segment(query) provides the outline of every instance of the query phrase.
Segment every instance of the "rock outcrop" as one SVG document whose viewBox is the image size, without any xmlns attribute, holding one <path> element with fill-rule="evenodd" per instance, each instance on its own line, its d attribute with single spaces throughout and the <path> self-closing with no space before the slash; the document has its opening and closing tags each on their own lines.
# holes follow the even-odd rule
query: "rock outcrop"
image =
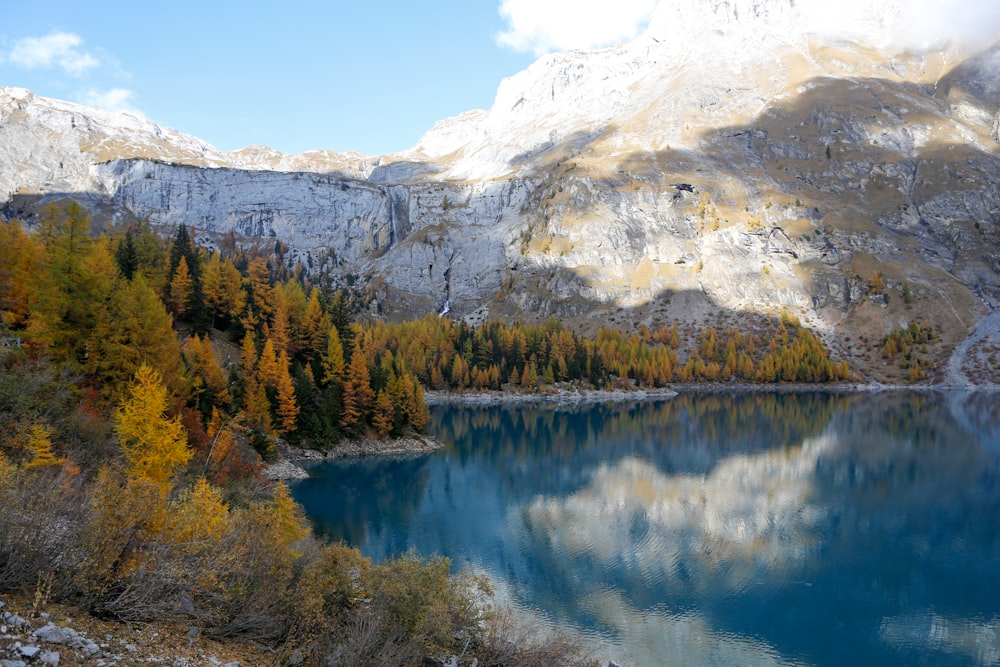
<svg viewBox="0 0 1000 667">
<path fill-rule="evenodd" d="M 864 42 L 865 33 L 835 40 L 807 33 L 799 8 L 787 1 L 705 2 L 662 10 L 647 33 L 632 43 L 602 51 L 550 54 L 500 85 L 493 107 L 440 122 L 410 151 L 376 158 L 316 152 L 287 157 L 260 146 L 229 153 L 137 118 L 45 99 L 19 89 L 0 90 L 0 199 L 9 198 L 7 217 L 29 215 L 25 201 L 73 195 L 114 219 L 142 218 L 167 228 L 186 222 L 206 244 L 230 233 L 243 244 L 286 243 L 286 260 L 338 281 L 370 287 L 376 312 L 393 317 L 447 311 L 456 316 L 494 314 L 535 318 L 551 316 L 628 326 L 693 319 L 708 321 L 789 310 L 834 340 L 840 333 L 875 337 L 912 319 L 927 319 L 951 346 L 963 339 L 987 311 L 1000 305 L 1000 148 L 997 138 L 1000 48 L 968 54 L 958 45 L 903 51 Z M 897 2 L 872 5 L 860 24 L 874 34 L 900 10 Z M 878 271 L 887 285 L 882 296 L 870 294 L 865 282 Z"/>
</svg>

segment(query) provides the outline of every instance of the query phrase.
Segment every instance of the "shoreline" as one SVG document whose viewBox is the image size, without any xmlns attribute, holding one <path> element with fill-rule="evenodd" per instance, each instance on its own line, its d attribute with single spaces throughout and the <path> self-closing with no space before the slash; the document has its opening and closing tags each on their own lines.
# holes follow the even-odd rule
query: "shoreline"
<svg viewBox="0 0 1000 667">
<path fill-rule="evenodd" d="M 550 404 L 567 405 L 606 402 L 620 402 L 665 399 L 678 395 L 678 391 L 670 387 L 646 389 L 640 388 L 625 390 L 561 389 L 548 392 L 473 391 L 463 392 L 439 391 L 424 391 L 425 403 L 431 405 L 464 404 L 469 405 L 489 405 L 523 403 L 530 404 Z"/>
<path fill-rule="evenodd" d="M 263 472 L 264 476 L 272 480 L 292 481 L 310 478 L 308 470 L 303 466 L 342 459 L 412 454 L 417 455 L 431 452 L 444 447 L 444 443 L 423 434 L 410 434 L 399 438 L 380 440 L 372 438 L 356 438 L 342 440 L 329 450 L 321 450 L 310 448 L 285 447 L 280 450 L 281 458 L 277 461 L 266 465 Z"/>
<path fill-rule="evenodd" d="M 667 400 L 682 394 L 738 394 L 759 392 L 778 393 L 832 392 L 847 393 L 872 393 L 886 391 L 931 391 L 993 392 L 1000 391 L 1000 387 L 993 385 L 971 387 L 939 384 L 923 385 L 888 385 L 875 383 L 825 384 L 790 383 L 786 384 L 715 383 L 699 384 L 676 384 L 661 388 L 620 390 L 562 389 L 552 392 L 513 392 L 497 391 L 475 392 L 425 391 L 425 403 L 430 406 L 440 405 L 492 406 L 535 405 L 554 408 L 601 403 L 636 402 L 651 400 Z M 264 476 L 272 480 L 292 481 L 310 478 L 304 465 L 349 458 L 430 453 L 444 447 L 444 443 L 423 434 L 411 434 L 399 438 L 380 440 L 372 438 L 358 438 L 342 440 L 334 447 L 328 450 L 288 447 L 279 448 L 281 459 L 264 467 Z"/>
<path fill-rule="evenodd" d="M 609 390 L 579 389 L 559 389 L 553 392 L 466 391 L 462 392 L 440 391 L 425 391 L 425 404 L 430 405 L 498 405 L 524 403 L 568 405 L 581 403 L 616 402 L 669 399 L 681 394 L 704 393 L 708 394 L 727 393 L 791 393 L 824 392 L 859 393 L 890 391 L 941 391 L 992 392 L 1000 390 L 1000 385 L 977 385 L 969 386 L 940 384 L 900 385 L 876 383 L 773 383 L 765 384 L 734 382 L 730 383 L 676 383 L 660 388 L 644 388 Z"/>
</svg>

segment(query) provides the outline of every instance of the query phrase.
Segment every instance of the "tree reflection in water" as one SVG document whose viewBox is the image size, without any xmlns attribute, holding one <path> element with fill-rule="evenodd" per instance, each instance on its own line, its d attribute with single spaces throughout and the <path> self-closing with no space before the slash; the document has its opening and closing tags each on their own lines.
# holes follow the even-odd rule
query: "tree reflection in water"
<svg viewBox="0 0 1000 667">
<path fill-rule="evenodd" d="M 450 556 L 460 565 L 468 562 L 492 575 L 515 600 L 556 622 L 596 634 L 613 656 L 630 657 L 639 664 L 718 661 L 750 664 L 876 662 L 882 664 L 988 664 L 1000 647 L 1000 601 L 1000 475 L 997 419 L 981 415 L 982 398 L 933 393 L 853 393 L 689 394 L 654 403 L 602 404 L 564 408 L 516 406 L 434 409 L 432 429 L 449 447 L 420 459 L 337 463 L 296 490 L 311 516 L 332 536 L 345 538 L 376 559 L 411 548 Z"/>
</svg>

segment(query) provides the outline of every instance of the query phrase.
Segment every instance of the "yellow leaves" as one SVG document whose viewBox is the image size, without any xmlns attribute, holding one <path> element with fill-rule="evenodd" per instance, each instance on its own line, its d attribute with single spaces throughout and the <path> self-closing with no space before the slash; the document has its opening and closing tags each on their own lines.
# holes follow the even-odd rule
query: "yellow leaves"
<svg viewBox="0 0 1000 667">
<path fill-rule="evenodd" d="M 36 423 L 30 427 L 27 440 L 27 447 L 33 456 L 26 466 L 28 468 L 43 468 L 53 466 L 61 466 L 64 462 L 63 458 L 55 456 L 51 439 L 52 430 L 45 425 Z"/>
<path fill-rule="evenodd" d="M 368 363 L 363 350 L 360 346 L 356 346 L 351 358 L 346 377 L 342 382 L 343 407 L 340 424 L 346 428 L 353 428 L 363 420 L 374 400 L 374 392 L 371 387 Z"/>
<path fill-rule="evenodd" d="M 94 486 L 90 520 L 84 531 L 83 548 L 85 555 L 79 571 L 79 579 L 83 589 L 98 592 L 135 570 L 141 560 L 137 552 L 142 544 L 151 539 L 160 529 L 164 516 L 166 494 L 149 480 L 123 480 L 118 472 L 105 467 L 100 472 Z"/>
<path fill-rule="evenodd" d="M 32 306 L 39 299 L 39 290 L 32 287 L 42 255 L 42 249 L 37 241 L 26 233 L 18 221 L 14 220 L 5 224 L 0 224 L 0 322 L 11 329 L 20 329 L 27 326 Z"/>
<path fill-rule="evenodd" d="M 148 480 L 164 491 L 170 488 L 170 478 L 177 469 L 187 463 L 192 454 L 186 445 L 186 434 L 178 418 L 168 418 L 164 415 L 167 405 L 167 392 L 157 372 L 144 363 L 137 373 L 128 397 L 114 413 L 114 419 L 119 439 L 129 467 L 129 474 L 131 478 Z"/>
<path fill-rule="evenodd" d="M 232 399 L 229 393 L 226 380 L 218 364 L 209 338 L 195 335 L 184 342 L 183 352 L 191 372 L 192 379 L 200 381 L 201 386 L 196 386 L 196 390 L 202 391 L 207 390 L 210 394 L 212 404 L 227 405 L 231 403 Z"/>
<path fill-rule="evenodd" d="M 324 385 L 333 382 L 340 382 L 344 375 L 345 367 L 344 351 L 337 327 L 330 327 L 327 340 L 327 344 L 325 353 L 322 358 L 323 380 Z"/>
<path fill-rule="evenodd" d="M 276 390 L 278 406 L 277 413 L 281 426 L 285 433 L 290 433 L 296 429 L 296 421 L 299 411 L 289 370 L 290 363 L 286 353 L 283 349 L 278 360 L 278 373 Z"/>
<path fill-rule="evenodd" d="M 206 303 L 213 317 L 227 320 L 237 317 L 246 304 L 246 296 L 242 288 L 242 276 L 230 260 L 224 259 L 217 253 L 213 253 L 207 260 L 203 271 L 202 288 Z"/>
<path fill-rule="evenodd" d="M 186 258 L 181 256 L 169 286 L 169 305 L 172 312 L 179 318 L 183 318 L 187 311 L 189 301 L 190 301 L 194 286 L 193 279 Z"/>
<path fill-rule="evenodd" d="M 184 377 L 180 346 L 172 326 L 172 320 L 165 307 L 142 274 L 138 272 L 131 282 L 122 280 L 118 281 L 108 302 L 101 314 L 91 347 L 91 365 L 93 374 L 108 396 L 117 402 L 123 394 L 123 390 L 143 363 L 156 369 L 171 392 L 184 392 L 186 381 Z"/>
<path fill-rule="evenodd" d="M 392 400 L 385 391 L 379 391 L 377 394 L 371 421 L 373 426 L 381 437 L 385 437 L 389 436 L 394 426 L 395 416 L 395 412 Z"/>
<path fill-rule="evenodd" d="M 271 388 L 276 388 L 279 375 L 279 366 L 275 346 L 271 339 L 267 339 L 262 350 L 257 367 L 257 378 L 260 383 L 266 387 Z"/>
<path fill-rule="evenodd" d="M 301 508 L 291 496 L 286 485 L 282 482 L 277 482 L 273 494 L 273 503 L 271 507 L 275 521 L 275 535 L 279 543 L 290 549 L 294 543 L 305 537 L 310 532 Z"/>
<path fill-rule="evenodd" d="M 164 531 L 167 541 L 178 544 L 186 544 L 189 551 L 198 552 L 207 549 L 220 540 L 225 530 L 228 513 L 228 507 L 217 488 L 211 486 L 204 478 L 200 478 L 193 488 L 182 493 L 177 500 L 170 505 L 165 524 Z"/>
</svg>

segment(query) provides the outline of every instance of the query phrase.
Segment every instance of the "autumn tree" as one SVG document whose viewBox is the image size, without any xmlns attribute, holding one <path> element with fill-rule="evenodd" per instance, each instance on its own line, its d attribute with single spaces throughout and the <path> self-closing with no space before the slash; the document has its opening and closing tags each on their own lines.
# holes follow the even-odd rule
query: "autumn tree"
<svg viewBox="0 0 1000 667">
<path fill-rule="evenodd" d="M 116 401 L 143 362 L 156 370 L 171 391 L 177 394 L 182 393 L 186 384 L 180 347 L 172 327 L 172 319 L 162 303 L 141 273 L 137 273 L 131 282 L 120 279 L 116 282 L 109 299 L 103 308 L 90 345 L 92 353 L 89 363 L 90 372 L 109 397 Z"/>
<path fill-rule="evenodd" d="M 181 320 L 188 314 L 188 307 L 192 298 L 194 285 L 185 256 L 180 256 L 178 265 L 172 274 L 168 292 L 168 304 L 172 313 Z"/>
<path fill-rule="evenodd" d="M 395 409 L 391 399 L 386 391 L 379 391 L 376 396 L 371 419 L 372 425 L 381 437 L 388 437 L 393 430 L 395 425 Z"/>
<path fill-rule="evenodd" d="M 344 376 L 345 366 L 344 352 L 337 327 L 330 327 L 327 333 L 326 349 L 321 361 L 323 372 L 322 381 L 324 384 L 333 383 L 339 383 Z"/>
<path fill-rule="evenodd" d="M 374 393 L 370 384 L 370 376 L 367 359 L 360 348 L 356 348 L 352 354 L 345 378 L 342 382 L 342 394 L 343 408 L 341 418 L 341 425 L 345 428 L 355 428 L 362 425 L 374 399 Z"/>
<path fill-rule="evenodd" d="M 168 394 L 158 372 L 146 364 L 141 364 L 128 395 L 114 414 L 115 427 L 128 465 L 130 478 L 150 481 L 164 492 L 170 489 L 173 474 L 191 458 L 191 452 L 186 446 L 186 435 L 178 417 L 167 418 Z"/>
<path fill-rule="evenodd" d="M 42 423 L 34 423 L 30 428 L 27 439 L 27 448 L 31 455 L 31 459 L 27 463 L 27 468 L 43 468 L 53 466 L 61 466 L 65 460 L 55 455 L 51 438 L 52 434 L 52 429 Z"/>
<path fill-rule="evenodd" d="M 320 301 L 318 288 L 313 288 L 310 293 L 303 316 L 299 345 L 306 360 L 311 360 L 319 357 L 323 352 L 323 348 L 327 334 L 330 328 L 329 319 L 324 312 Z"/>
<path fill-rule="evenodd" d="M 242 276 L 230 260 L 224 259 L 217 253 L 212 253 L 205 264 L 203 282 L 203 289 L 206 305 L 209 311 L 212 326 L 226 326 L 241 314 L 246 304 L 246 296 L 242 284 Z"/>
<path fill-rule="evenodd" d="M 271 309 L 271 318 L 264 324 L 263 333 L 272 344 L 275 353 L 289 352 L 292 335 L 288 314 L 288 310 L 284 292 L 278 285 L 271 290 L 269 301 Z"/>
<path fill-rule="evenodd" d="M 299 410 L 289 369 L 290 363 L 286 352 L 282 349 L 278 359 L 278 374 L 276 384 L 277 416 L 282 429 L 286 434 L 296 430 L 296 420 Z"/>
<path fill-rule="evenodd" d="M 259 380 L 259 361 L 254 342 L 254 337 L 252 331 L 248 330 L 244 337 L 241 352 L 241 366 L 244 384 L 244 416 L 249 427 L 264 434 L 269 434 L 272 429 L 270 414 L 270 407 L 264 383 Z"/>
<path fill-rule="evenodd" d="M 6 223 L 0 223 L 0 323 L 12 329 L 23 329 L 28 325 L 30 314 L 41 294 L 35 279 L 42 270 L 43 250 L 40 244 L 32 237 L 28 235 L 17 220 Z"/>
<path fill-rule="evenodd" d="M 218 364 L 209 336 L 202 337 L 195 334 L 186 340 L 183 346 L 183 354 L 188 367 L 193 399 L 198 401 L 202 414 L 207 417 L 216 406 L 228 406 L 232 401 L 232 397 L 228 389 L 227 382 Z"/>
<path fill-rule="evenodd" d="M 178 318 L 190 323 L 194 329 L 200 333 L 207 331 L 209 320 L 203 292 L 201 257 L 185 224 L 180 224 L 170 247 L 167 280 L 165 291 L 167 299 Z"/>
<path fill-rule="evenodd" d="M 61 358 L 86 359 L 86 344 L 94 323 L 98 307 L 105 297 L 87 261 L 93 242 L 90 236 L 91 221 L 89 215 L 78 203 L 71 201 L 62 205 L 53 203 L 45 206 L 38 218 L 38 235 L 44 250 L 42 261 L 45 269 L 32 276 L 32 282 L 37 294 L 29 327 L 32 338 Z"/>
<path fill-rule="evenodd" d="M 245 289 L 248 295 L 243 324 L 245 329 L 255 329 L 265 323 L 271 315 L 272 311 L 270 300 L 271 293 L 270 276 L 270 271 L 265 260 L 260 257 L 254 257 L 248 265 L 245 283 Z"/>
</svg>

